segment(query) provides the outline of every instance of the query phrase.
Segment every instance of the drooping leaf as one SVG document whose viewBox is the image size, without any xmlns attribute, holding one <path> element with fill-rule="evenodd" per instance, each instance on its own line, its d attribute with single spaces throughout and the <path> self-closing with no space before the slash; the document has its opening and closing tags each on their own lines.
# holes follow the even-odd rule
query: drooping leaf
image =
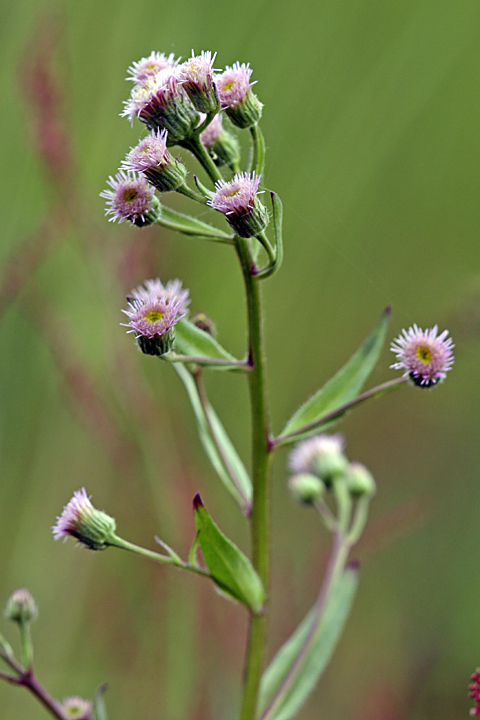
<svg viewBox="0 0 480 720">
<path fill-rule="evenodd" d="M 371 333 L 360 347 L 348 361 L 327 383 L 301 406 L 290 419 L 282 432 L 280 437 L 296 432 L 304 426 L 315 422 L 327 414 L 336 410 L 357 397 L 378 359 L 384 341 L 390 314 L 390 308 L 386 308 L 379 321 Z M 339 419 L 334 420 L 316 427 L 298 435 L 296 439 L 308 436 L 331 425 Z"/>
<path fill-rule="evenodd" d="M 229 596 L 246 605 L 255 613 L 261 613 L 265 600 L 265 592 L 261 581 L 250 561 L 238 547 L 224 535 L 213 521 L 206 510 L 198 494 L 194 497 L 194 512 L 199 544 L 208 569 L 212 577 L 220 589 Z"/>
<path fill-rule="evenodd" d="M 240 362 L 219 344 L 216 339 L 209 334 L 184 318 L 177 322 L 175 329 L 175 347 L 176 351 L 186 355 L 197 357 L 224 360 L 234 363 Z M 214 366 L 214 369 L 228 370 L 229 366 L 223 366 Z"/>
<path fill-rule="evenodd" d="M 251 480 L 239 456 L 223 426 L 212 407 L 208 405 L 206 414 L 198 393 L 197 387 L 189 370 L 178 362 L 174 366 L 186 389 L 196 418 L 199 436 L 209 460 L 225 486 L 245 513 L 249 513 L 253 493 Z"/>
<path fill-rule="evenodd" d="M 288 720 L 298 711 L 314 688 L 327 665 L 339 640 L 352 604 L 358 582 L 358 573 L 355 567 L 348 567 L 338 579 L 333 589 L 325 610 L 320 619 L 314 606 L 291 636 L 279 650 L 262 676 L 260 694 L 258 717 L 262 720 Z"/>
<path fill-rule="evenodd" d="M 103 697 L 106 690 L 108 686 L 106 682 L 98 687 L 95 693 L 93 704 L 94 704 L 94 710 L 95 720 L 107 720 L 107 714 L 105 705 Z"/>
<path fill-rule="evenodd" d="M 231 235 L 194 217 L 186 215 L 173 210 L 162 205 L 160 220 L 156 221 L 161 225 L 188 235 L 199 236 L 220 242 L 231 242 Z"/>
</svg>

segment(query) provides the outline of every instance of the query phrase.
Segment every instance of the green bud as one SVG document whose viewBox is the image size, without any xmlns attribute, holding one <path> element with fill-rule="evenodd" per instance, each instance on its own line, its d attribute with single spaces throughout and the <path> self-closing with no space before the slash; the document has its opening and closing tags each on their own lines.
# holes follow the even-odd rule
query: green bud
<svg viewBox="0 0 480 720">
<path fill-rule="evenodd" d="M 310 504 L 314 503 L 320 499 L 324 493 L 325 487 L 324 483 L 317 477 L 308 473 L 300 473 L 289 478 L 288 485 L 293 497 L 298 501 L 306 504 Z"/>
<path fill-rule="evenodd" d="M 19 589 L 14 591 L 7 602 L 5 613 L 6 618 L 14 622 L 21 624 L 29 623 L 37 618 L 38 610 L 35 600 L 29 591 L 25 589 Z"/>
<path fill-rule="evenodd" d="M 351 495 L 355 497 L 368 496 L 372 496 L 376 490 L 375 480 L 369 470 L 359 463 L 351 463 L 348 467 L 346 474 L 347 487 Z"/>
</svg>

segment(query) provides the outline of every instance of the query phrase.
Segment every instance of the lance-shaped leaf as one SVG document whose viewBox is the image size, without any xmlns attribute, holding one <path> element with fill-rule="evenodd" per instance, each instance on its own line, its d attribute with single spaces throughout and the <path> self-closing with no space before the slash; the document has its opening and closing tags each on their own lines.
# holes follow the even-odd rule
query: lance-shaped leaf
<svg viewBox="0 0 480 720">
<path fill-rule="evenodd" d="M 188 369 L 176 362 L 174 366 L 186 389 L 196 418 L 199 436 L 209 460 L 225 486 L 246 514 L 250 513 L 253 490 L 250 478 L 239 456 L 223 426 L 212 407 L 207 403 L 202 404 L 195 381 Z"/>
<path fill-rule="evenodd" d="M 250 561 L 238 547 L 224 535 L 210 517 L 203 504 L 198 493 L 194 499 L 194 507 L 195 523 L 198 534 L 198 539 L 202 553 L 211 576 L 220 589 L 229 596 L 249 607 L 252 612 L 256 614 L 261 613 L 265 600 L 265 592 L 261 581 Z"/>
<path fill-rule="evenodd" d="M 307 425 L 312 425 L 318 420 L 356 398 L 374 367 L 378 359 L 384 341 L 391 309 L 387 307 L 376 326 L 362 345 L 342 368 L 318 391 L 297 410 L 288 422 L 278 439 L 280 443 L 283 437 L 297 432 Z M 339 418 L 322 425 L 318 425 L 296 435 L 295 440 L 308 436 L 336 422 Z"/>
<path fill-rule="evenodd" d="M 312 608 L 299 626 L 277 653 L 262 676 L 260 693 L 258 717 L 262 720 L 288 720 L 298 711 L 314 688 L 325 669 L 332 655 L 340 637 L 352 605 L 358 581 L 358 573 L 356 567 L 350 566 L 339 577 L 333 589 L 324 612 L 319 618 L 316 606 Z"/>
<path fill-rule="evenodd" d="M 107 720 L 107 714 L 105 705 L 103 697 L 105 692 L 107 688 L 107 684 L 105 683 L 98 687 L 95 693 L 94 702 L 94 708 L 95 720 Z"/>
<path fill-rule="evenodd" d="M 239 360 L 232 355 L 219 344 L 216 339 L 206 332 L 184 318 L 181 318 L 175 326 L 175 350 L 184 354 L 205 359 L 210 358 L 239 364 Z M 229 369 L 229 365 L 217 365 L 214 369 Z"/>
<path fill-rule="evenodd" d="M 201 221 L 194 217 L 185 215 L 162 205 L 160 218 L 156 221 L 159 224 L 170 229 L 178 231 L 184 234 L 206 238 L 219 242 L 232 243 L 232 236 L 225 232 L 215 227 Z"/>
</svg>

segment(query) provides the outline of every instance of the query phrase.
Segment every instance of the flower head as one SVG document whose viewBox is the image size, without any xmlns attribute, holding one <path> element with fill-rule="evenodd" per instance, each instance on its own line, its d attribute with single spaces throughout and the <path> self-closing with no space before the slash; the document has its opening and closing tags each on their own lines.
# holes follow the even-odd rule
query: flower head
<svg viewBox="0 0 480 720">
<path fill-rule="evenodd" d="M 156 197 L 154 188 L 148 184 L 145 178 L 132 171 L 119 170 L 114 177 L 110 176 L 106 183 L 112 188 L 101 191 L 100 196 L 107 200 L 105 215 L 111 215 L 109 221 L 117 220 L 121 223 L 128 220 L 139 226 L 149 225 L 154 222 L 158 215 L 159 203 Z"/>
<path fill-rule="evenodd" d="M 252 72 L 248 64 L 236 62 L 232 67 L 227 67 L 223 73 L 215 77 L 217 92 L 221 107 L 225 110 L 233 123 L 241 128 L 247 128 L 255 124 L 260 119 L 263 105 L 252 91 L 251 86 L 255 83 L 249 83 Z"/>
<path fill-rule="evenodd" d="M 107 547 L 109 538 L 113 536 L 116 526 L 115 520 L 104 512 L 96 509 L 92 504 L 83 487 L 82 489 L 74 492 L 73 496 L 63 510 L 62 514 L 57 517 L 57 521 L 52 528 L 55 541 L 61 538 L 66 540 L 70 535 L 91 549 L 100 550 Z"/>
<path fill-rule="evenodd" d="M 210 51 L 202 51 L 199 56 L 195 56 L 192 49 L 192 57 L 177 67 L 176 72 L 176 76 L 196 109 L 201 112 L 206 113 L 217 111 L 219 108 L 219 103 L 214 82 L 214 73 L 213 64 L 217 53 L 212 56 Z"/>
<path fill-rule="evenodd" d="M 258 199 L 258 188 L 261 178 L 254 173 L 236 173 L 232 181 L 219 180 L 215 186 L 216 190 L 207 202 L 213 208 L 223 213 L 237 234 L 243 237 L 253 237 L 263 230 L 268 222 L 268 212 Z"/>
<path fill-rule="evenodd" d="M 133 290 L 131 296 L 127 297 L 129 310 L 122 310 L 130 320 L 123 324 L 130 329 L 126 332 L 134 333 L 141 350 L 146 353 L 160 356 L 172 349 L 174 338 L 174 326 L 187 312 L 189 301 L 189 291 L 182 289 L 182 284 L 178 279 L 171 281 L 164 287 L 159 278 L 145 281 L 145 287 L 140 286 Z"/>
<path fill-rule="evenodd" d="M 92 703 L 77 696 L 72 696 L 63 700 L 62 705 L 62 709 L 67 717 L 71 720 L 91 720 L 93 708 Z"/>
<path fill-rule="evenodd" d="M 430 329 L 423 330 L 415 324 L 407 330 L 403 329 L 402 334 L 391 343 L 391 351 L 397 354 L 397 362 L 390 366 L 392 369 L 405 369 L 404 376 L 409 376 L 416 385 L 423 387 L 431 387 L 446 377 L 446 373 L 450 370 L 454 362 L 453 350 L 454 345 L 446 330 L 437 336 L 438 329 L 437 325 Z"/>
<path fill-rule="evenodd" d="M 470 716 L 480 716 L 480 668 L 477 668 L 474 674 L 473 673 L 470 679 L 469 692 L 469 697 L 473 699 L 475 703 L 475 707 L 470 710 Z"/>
<path fill-rule="evenodd" d="M 132 124 L 136 116 L 151 130 L 156 129 L 164 129 L 168 130 L 167 142 L 169 146 L 176 144 L 190 136 L 198 124 L 199 116 L 177 79 L 174 70 L 167 68 L 148 78 L 142 84 L 138 84 L 133 87 L 129 100 L 125 102 L 125 107 L 121 115 L 127 117 Z"/>
<path fill-rule="evenodd" d="M 153 131 L 139 143 L 136 147 L 131 149 L 121 166 L 126 170 L 131 170 L 143 173 L 150 183 L 160 191 L 165 192 L 175 190 L 184 182 L 187 171 L 183 164 L 173 158 L 167 148 L 167 130 L 158 130 Z"/>
<path fill-rule="evenodd" d="M 153 77 L 162 70 L 168 69 L 173 70 L 178 62 L 174 57 L 173 52 L 167 56 L 163 53 L 155 52 L 152 51 L 150 55 L 135 62 L 128 68 L 127 72 L 129 76 L 127 79 L 139 84 L 145 82 L 148 78 Z"/>
<path fill-rule="evenodd" d="M 5 615 L 8 619 L 18 623 L 27 623 L 35 620 L 38 614 L 38 609 L 35 600 L 29 591 L 25 589 L 18 589 L 13 592 L 7 603 L 5 611 Z"/>
<path fill-rule="evenodd" d="M 294 474 L 312 474 L 317 476 L 329 485 L 335 475 L 343 474 L 348 466 L 348 462 L 343 453 L 344 443 L 344 438 L 340 434 L 333 435 L 319 434 L 298 443 L 289 455 L 289 466 Z"/>
</svg>

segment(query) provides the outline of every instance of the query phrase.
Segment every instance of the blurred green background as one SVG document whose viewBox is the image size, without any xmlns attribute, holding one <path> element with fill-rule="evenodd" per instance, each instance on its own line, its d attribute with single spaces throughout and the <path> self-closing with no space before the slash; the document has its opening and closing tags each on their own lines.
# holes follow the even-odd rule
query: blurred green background
<svg viewBox="0 0 480 720">
<path fill-rule="evenodd" d="M 236 717 L 246 624 L 246 612 L 217 596 L 205 582 L 113 550 L 103 555 L 52 541 L 50 527 L 73 491 L 85 485 L 96 505 L 116 517 L 120 535 L 151 548 L 155 533 L 185 554 L 194 534 L 190 499 L 198 490 L 221 527 L 248 549 L 247 527 L 201 452 L 188 402 L 173 369 L 139 353 L 120 325 L 125 294 L 146 277 L 181 278 L 193 297 L 192 311 L 204 310 L 216 320 L 221 343 L 241 355 L 245 341 L 242 283 L 232 251 L 162 231 L 107 224 L 99 193 L 143 130 L 118 117 L 130 87 L 124 81 L 127 66 L 154 49 L 187 57 L 193 49 L 218 51 L 216 67 L 249 60 L 265 110 L 262 124 L 268 148 L 265 184 L 284 199 L 286 256 L 282 272 L 264 284 L 272 422 L 278 432 L 294 409 L 351 355 L 389 302 L 393 307 L 391 338 L 407 325 L 448 327 L 456 344 L 456 364 L 445 384 L 431 392 L 410 388 L 357 410 L 341 424 L 350 458 L 366 463 L 379 484 L 367 531 L 355 553 L 363 567 L 359 596 L 334 660 L 300 717 L 355 720 L 446 719 L 468 717 L 467 678 L 480 663 L 480 446 L 478 441 L 480 333 L 479 152 L 480 7 L 477 0 L 354 0 L 203 2 L 3 0 L 1 29 L 2 132 L 0 147 L 3 204 L 0 291 L 1 478 L 0 483 L 0 599 L 3 604 L 15 587 L 29 587 L 42 613 L 34 631 L 38 675 L 54 696 L 91 696 L 99 682 L 109 682 L 107 701 L 110 719 L 157 718 L 201 720 Z M 283 642 L 314 599 L 328 550 L 328 539 L 313 515 L 292 503 L 287 493 L 284 450 L 275 461 L 272 612 L 269 655 Z M 219 373 L 208 378 L 212 400 L 244 457 L 248 458 L 248 400 L 243 377 Z M 0 684 L 1 720 L 48 717 L 26 692 Z M 387 347 L 370 384 L 394 377 Z M 175 207 L 189 211 L 188 202 L 175 198 Z M 15 638 L 4 620 L 1 631 Z"/>
</svg>

